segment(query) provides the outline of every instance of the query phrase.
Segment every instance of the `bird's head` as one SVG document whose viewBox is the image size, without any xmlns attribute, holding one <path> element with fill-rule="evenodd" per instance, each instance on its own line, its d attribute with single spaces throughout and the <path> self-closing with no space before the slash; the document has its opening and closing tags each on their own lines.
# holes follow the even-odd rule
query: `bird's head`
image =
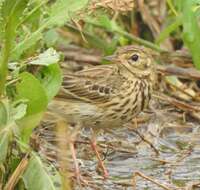
<svg viewBox="0 0 200 190">
<path fill-rule="evenodd" d="M 105 57 L 105 59 L 112 61 L 112 62 L 117 64 L 119 68 L 122 72 L 126 72 L 132 74 L 136 77 L 141 78 L 148 78 L 153 79 L 155 74 L 155 66 L 153 61 L 153 57 L 151 55 L 150 50 L 144 47 L 134 45 L 130 45 L 130 46 L 121 47 L 117 49 L 117 50 L 113 55 Z"/>
</svg>

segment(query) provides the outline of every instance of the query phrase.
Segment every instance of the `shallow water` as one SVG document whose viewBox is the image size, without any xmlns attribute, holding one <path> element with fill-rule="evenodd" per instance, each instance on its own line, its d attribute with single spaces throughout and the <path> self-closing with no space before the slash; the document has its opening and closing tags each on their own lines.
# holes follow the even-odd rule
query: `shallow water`
<svg viewBox="0 0 200 190">
<path fill-rule="evenodd" d="M 127 129 L 115 130 L 115 133 L 120 135 L 120 139 L 112 134 L 106 134 L 98 136 L 99 143 L 102 144 L 104 143 L 108 145 L 112 144 L 114 149 L 106 150 L 106 148 L 100 148 L 104 153 L 108 151 L 106 158 L 105 163 L 110 175 L 109 179 L 105 181 L 98 179 L 100 175 L 95 171 L 96 167 L 96 158 L 94 157 L 88 161 L 83 154 L 79 153 L 84 166 L 81 167 L 81 171 L 85 171 L 88 175 L 92 176 L 92 180 L 94 184 L 92 188 L 86 187 L 84 189 L 103 189 L 107 190 L 116 189 L 122 189 L 133 190 L 133 176 L 134 172 L 138 171 L 147 176 L 152 178 L 159 183 L 165 185 L 171 189 L 182 189 L 189 188 L 190 184 L 200 181 L 200 134 L 199 130 L 200 124 L 186 122 L 182 125 L 177 125 L 171 126 L 167 123 L 162 123 L 162 128 L 156 132 L 157 138 L 150 135 L 151 131 L 148 131 L 148 127 L 141 126 L 140 130 L 144 134 L 147 139 L 152 142 L 159 151 L 159 156 L 156 155 L 152 148 L 147 143 L 143 142 L 134 145 L 141 140 L 135 133 Z M 146 189 L 157 190 L 162 188 L 140 177 L 136 177 L 136 189 L 141 190 Z M 78 147 L 78 152 L 81 152 L 81 148 Z M 85 149 L 91 149 L 88 145 Z M 149 123 L 151 126 L 155 124 Z M 200 189 L 199 185 L 196 189 Z M 158 128 L 160 127 L 157 122 Z"/>
</svg>

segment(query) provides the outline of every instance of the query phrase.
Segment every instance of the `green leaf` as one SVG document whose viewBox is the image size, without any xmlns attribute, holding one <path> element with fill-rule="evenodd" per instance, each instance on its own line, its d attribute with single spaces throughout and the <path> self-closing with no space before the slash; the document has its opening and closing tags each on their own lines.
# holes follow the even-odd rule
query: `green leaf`
<svg viewBox="0 0 200 190">
<path fill-rule="evenodd" d="M 5 160 L 7 156 L 8 148 L 11 137 L 11 130 L 7 129 L 9 130 L 2 130 L 0 133 L 0 164 L 2 164 Z"/>
<path fill-rule="evenodd" d="M 12 53 L 12 58 L 16 60 L 19 59 L 19 58 L 25 51 L 26 50 L 30 48 L 34 45 L 37 44 L 35 43 L 42 39 L 42 32 L 43 28 L 41 28 L 39 29 L 30 36 L 29 36 L 26 38 L 15 47 L 11 53 Z"/>
<path fill-rule="evenodd" d="M 189 49 L 192 55 L 194 63 L 197 69 L 200 69 L 200 57 L 199 53 L 200 51 L 200 29 L 198 24 L 197 13 L 194 9 L 198 2 L 200 2 L 199 0 L 184 0 L 183 2 L 182 0 L 183 10 L 183 17 L 182 15 L 183 21 L 183 40 L 186 45 Z"/>
<path fill-rule="evenodd" d="M 39 73 L 39 77 L 40 81 L 44 88 L 49 101 L 57 94 L 60 88 L 62 81 L 61 69 L 60 68 L 58 64 L 57 64 L 60 58 L 60 56 L 52 47 L 41 54 L 33 60 L 29 62 L 29 64 L 34 65 L 42 65 L 44 66 Z"/>
<path fill-rule="evenodd" d="M 76 12 L 83 8 L 88 2 L 88 0 L 81 0 L 77 1 L 71 0 L 57 0 L 52 6 L 50 9 L 49 19 L 48 19 L 47 23 L 48 27 L 56 26 L 60 26 L 65 24 L 66 22 L 70 20 L 70 19 L 73 15 Z"/>
<path fill-rule="evenodd" d="M 46 110 L 48 102 L 48 98 L 44 89 L 40 81 L 31 74 L 26 72 L 25 72 L 21 74 L 20 75 L 21 82 L 16 85 L 17 95 L 16 99 L 25 99 L 28 101 L 27 104 L 27 111 L 25 116 L 21 119 L 17 121 L 17 123 L 20 127 L 21 137 L 24 142 L 28 142 L 32 131 L 40 121 L 45 110 Z"/>
<path fill-rule="evenodd" d="M 92 23 L 97 26 L 104 28 L 109 31 L 112 32 L 117 31 L 115 30 L 123 31 L 123 30 L 116 22 L 116 21 L 109 18 L 108 15 L 104 14 L 103 15 L 99 15 L 97 18 L 91 17 L 87 17 L 87 21 L 88 23 Z"/>
<path fill-rule="evenodd" d="M 49 101 L 57 94 L 61 86 L 62 82 L 62 73 L 60 68 L 58 64 L 52 64 L 46 67 L 43 67 L 43 68 L 40 73 L 42 77 L 40 80 L 41 80 L 42 85 L 43 85 L 47 95 Z"/>
<path fill-rule="evenodd" d="M 55 45 L 58 41 L 59 39 L 59 35 L 56 31 L 55 29 L 50 29 L 49 31 L 44 34 L 44 40 L 47 46 L 47 47 L 51 47 Z"/>
<path fill-rule="evenodd" d="M 61 185 L 61 179 L 59 179 L 59 177 L 57 173 L 53 176 L 52 172 L 48 172 L 48 169 L 46 165 L 44 165 L 40 159 L 35 153 L 30 160 L 27 168 L 25 172 L 22 177 L 23 181 L 25 185 L 26 189 L 31 190 L 59 190 L 61 189 L 60 185 L 59 187 L 56 187 L 57 183 Z"/>
<path fill-rule="evenodd" d="M 5 34 L 5 36 L 8 36 L 12 39 L 14 39 L 16 31 L 17 26 L 19 23 L 24 11 L 27 6 L 28 0 L 20 0 L 16 1 L 10 0 L 3 0 L 5 1 L 1 2 L 0 12 L 1 16 L 0 23 L 0 36 L 3 37 L 2 34 Z"/>
<path fill-rule="evenodd" d="M 49 0 L 42 0 L 44 1 L 39 0 L 35 0 L 33 1 L 29 1 L 29 8 L 26 9 L 26 11 L 19 24 L 18 27 L 27 22 L 27 23 L 31 24 L 29 23 L 33 24 L 33 27 L 38 27 L 40 23 L 40 17 L 42 13 L 42 6 L 43 6 L 48 3 Z"/>
<path fill-rule="evenodd" d="M 11 124 L 15 122 L 16 119 L 21 119 L 26 113 L 26 111 L 27 105 L 20 100 L 21 101 L 13 102 L 11 105 L 10 102 L 7 100 L 9 99 L 4 99 L 0 101 L 0 130 L 1 130 Z"/>
<path fill-rule="evenodd" d="M 0 129 L 1 129 L 6 126 L 7 122 L 8 124 L 9 116 L 9 103 L 7 99 L 3 99 L 5 100 L 1 100 L 0 103 Z"/>
<path fill-rule="evenodd" d="M 34 65 L 42 65 L 47 66 L 51 64 L 58 63 L 59 59 L 60 59 L 60 55 L 52 48 L 49 48 L 49 49 L 42 53 L 37 57 L 33 60 L 29 62 L 29 64 Z"/>
<path fill-rule="evenodd" d="M 182 19 L 181 17 L 177 17 L 176 16 L 175 21 L 165 28 L 164 28 L 163 32 L 162 30 L 161 32 L 157 38 L 156 41 L 157 44 L 160 44 L 173 32 L 182 24 Z"/>
<path fill-rule="evenodd" d="M 178 14 L 172 2 L 172 0 L 167 0 L 167 3 L 172 12 L 176 15 L 174 16 L 178 16 Z"/>
<path fill-rule="evenodd" d="M 27 106 L 25 103 L 21 103 L 15 106 L 14 104 L 11 110 L 11 116 L 13 120 L 13 121 L 18 120 L 22 118 L 26 115 Z"/>
<path fill-rule="evenodd" d="M 10 0 L 6 0 L 2 2 L 0 9 L 0 14 L 1 18 L 0 29 L 1 38 L 2 42 L 1 47 L 0 68 L 0 74 L 1 72 L 0 79 L 0 94 L 1 96 L 3 92 L 4 94 L 6 80 L 8 72 L 8 62 L 10 58 L 11 49 L 12 49 L 16 35 L 16 29 L 24 10 L 27 6 L 28 0 L 22 0 L 14 1 Z"/>
<path fill-rule="evenodd" d="M 64 24 L 68 21 L 69 21 L 71 17 L 69 16 L 73 16 L 76 12 L 77 11 L 81 9 L 87 4 L 88 0 L 81 0 L 77 1 L 71 0 L 57 0 L 48 11 L 49 13 L 49 17 L 46 18 L 38 29 L 34 32 L 30 34 L 27 38 L 22 41 L 16 46 L 12 52 L 12 54 L 13 58 L 18 59 L 24 51 L 31 47 L 35 44 L 42 38 L 42 34 L 44 31 L 46 29 L 57 26 L 60 26 Z"/>
<path fill-rule="evenodd" d="M 20 133 L 19 137 L 21 140 L 23 142 L 27 144 L 29 143 L 29 140 L 34 128 L 39 124 L 42 119 L 44 111 L 33 115 L 29 115 L 17 121 L 16 122 L 19 127 L 19 133 Z"/>
<path fill-rule="evenodd" d="M 17 95 L 17 99 L 24 99 L 28 100 L 27 105 L 27 112 L 26 116 L 29 115 L 31 115 L 45 111 L 48 103 L 47 99 L 46 92 L 43 87 L 40 83 L 40 81 L 31 74 L 27 72 L 25 72 L 21 74 L 20 75 L 21 82 L 16 85 Z"/>
</svg>

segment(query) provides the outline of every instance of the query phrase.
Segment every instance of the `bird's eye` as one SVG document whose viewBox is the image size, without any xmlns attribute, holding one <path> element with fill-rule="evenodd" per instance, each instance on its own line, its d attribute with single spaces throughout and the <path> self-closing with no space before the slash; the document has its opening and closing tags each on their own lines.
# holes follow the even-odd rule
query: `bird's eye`
<svg viewBox="0 0 200 190">
<path fill-rule="evenodd" d="M 134 54 L 131 56 L 131 60 L 135 62 L 139 59 L 139 56 L 137 54 Z"/>
</svg>

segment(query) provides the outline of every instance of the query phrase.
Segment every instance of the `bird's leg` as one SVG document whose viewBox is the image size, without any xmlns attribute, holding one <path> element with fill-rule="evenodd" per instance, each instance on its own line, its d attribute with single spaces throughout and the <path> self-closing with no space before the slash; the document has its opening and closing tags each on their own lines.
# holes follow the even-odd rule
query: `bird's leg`
<svg viewBox="0 0 200 190">
<path fill-rule="evenodd" d="M 74 163 L 75 171 L 75 176 L 77 180 L 77 181 L 79 184 L 84 183 L 82 184 L 88 185 L 88 182 L 86 180 L 85 181 L 81 175 L 78 162 L 77 163 L 76 151 L 74 145 L 74 141 L 73 141 L 68 145 L 70 145 L 71 155 L 72 153 L 72 158 Z"/>
<path fill-rule="evenodd" d="M 109 175 L 107 170 L 102 160 L 101 159 L 100 155 L 97 149 L 96 136 L 95 138 L 94 132 L 91 139 L 91 146 L 94 151 L 99 162 L 99 165 L 103 171 L 103 176 L 105 179 L 108 178 Z"/>
<path fill-rule="evenodd" d="M 72 156 L 73 161 L 74 163 L 75 171 L 75 175 L 78 181 L 80 181 L 80 171 L 79 166 L 77 161 L 76 152 L 74 145 L 74 142 L 70 142 L 70 148 Z"/>
</svg>

